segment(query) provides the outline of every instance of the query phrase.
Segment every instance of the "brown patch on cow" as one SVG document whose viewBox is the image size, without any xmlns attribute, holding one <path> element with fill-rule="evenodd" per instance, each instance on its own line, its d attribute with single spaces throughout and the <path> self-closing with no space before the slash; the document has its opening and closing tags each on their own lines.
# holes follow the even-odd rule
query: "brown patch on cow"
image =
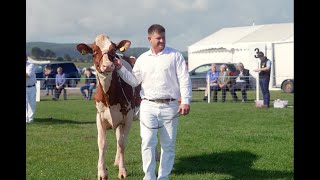
<svg viewBox="0 0 320 180">
<path fill-rule="evenodd" d="M 97 44 L 95 43 L 92 44 L 93 59 L 93 63 L 95 67 L 96 71 L 99 71 L 97 72 L 101 73 L 100 66 L 100 61 L 103 55 L 102 56 L 102 52 L 99 46 L 95 45 Z"/>
<path fill-rule="evenodd" d="M 92 54 L 92 50 L 91 47 L 90 47 L 87 45 L 83 43 L 81 43 L 77 45 L 76 48 L 82 55 L 85 55 L 89 53 Z"/>
<path fill-rule="evenodd" d="M 133 95 L 133 88 L 123 80 L 120 78 L 116 71 L 115 70 L 112 74 L 112 78 L 110 87 L 107 93 L 109 97 L 109 102 L 111 106 L 119 103 L 121 107 L 120 111 L 121 111 L 125 116 L 130 109 L 129 106 L 130 101 L 131 103 L 131 108 L 134 108 L 134 103 L 132 103 L 134 98 Z M 124 92 L 125 94 L 125 95 L 123 94 Z"/>
<path fill-rule="evenodd" d="M 102 102 L 107 108 L 110 105 L 108 95 L 104 92 L 102 87 L 100 82 L 99 85 L 97 87 L 96 92 L 94 96 L 95 103 L 96 102 Z"/>
</svg>

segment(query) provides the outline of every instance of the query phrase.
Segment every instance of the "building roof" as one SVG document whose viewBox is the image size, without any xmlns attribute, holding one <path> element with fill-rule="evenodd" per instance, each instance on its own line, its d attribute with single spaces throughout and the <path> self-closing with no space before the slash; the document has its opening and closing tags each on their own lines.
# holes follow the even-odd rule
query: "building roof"
<svg viewBox="0 0 320 180">
<path fill-rule="evenodd" d="M 242 48 L 252 43 L 271 42 L 278 42 L 293 41 L 293 35 L 294 37 L 293 28 L 293 23 L 281 23 L 277 24 L 254 25 L 250 26 L 234 27 L 224 28 L 195 43 L 188 47 L 188 52 L 193 52 L 211 49 L 215 49 L 224 48 L 228 49 L 235 48 Z"/>
</svg>

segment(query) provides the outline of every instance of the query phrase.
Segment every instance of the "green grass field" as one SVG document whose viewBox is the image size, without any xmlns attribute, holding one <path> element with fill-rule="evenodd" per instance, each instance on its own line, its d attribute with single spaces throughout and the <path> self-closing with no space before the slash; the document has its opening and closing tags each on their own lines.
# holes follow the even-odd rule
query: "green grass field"
<svg viewBox="0 0 320 180">
<path fill-rule="evenodd" d="M 261 109 L 255 108 L 254 102 L 244 103 L 217 103 L 191 102 L 191 113 L 187 116 L 181 116 L 179 121 L 174 168 L 169 180 L 239 180 L 294 179 L 294 155 L 293 151 L 294 143 L 294 132 L 293 128 L 294 118 L 293 108 L 275 109 L 277 108 Z M 80 95 L 70 95 L 67 100 L 51 101 L 49 97 L 44 97 L 38 104 L 34 123 L 26 125 L 26 179 L 46 180 L 50 179 L 77 180 L 86 180 L 97 179 L 97 161 L 98 157 L 97 132 L 95 121 L 96 108 L 93 101 L 82 101 Z M 142 164 L 140 150 L 139 121 L 134 121 L 129 134 L 125 156 L 128 180 L 138 180 L 143 178 Z M 116 143 L 114 131 L 110 129 L 107 134 L 107 145 L 106 162 L 108 167 L 110 180 L 117 179 L 117 168 L 113 164 L 116 148 Z M 278 96 L 282 97 L 281 92 L 272 92 L 271 96 L 274 100 Z M 293 94 L 285 94 L 286 98 L 293 102 Z"/>
</svg>

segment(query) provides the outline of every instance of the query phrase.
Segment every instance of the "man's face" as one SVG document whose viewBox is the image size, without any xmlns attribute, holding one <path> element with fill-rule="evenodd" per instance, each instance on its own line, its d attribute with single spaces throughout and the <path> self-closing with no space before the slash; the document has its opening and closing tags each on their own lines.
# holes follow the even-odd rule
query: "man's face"
<svg viewBox="0 0 320 180">
<path fill-rule="evenodd" d="M 216 70 L 216 66 L 213 66 L 212 64 L 211 69 L 214 73 Z"/>
<path fill-rule="evenodd" d="M 148 39 L 151 44 L 152 48 L 153 49 L 158 52 L 162 51 L 165 47 L 166 41 L 165 37 L 165 33 L 160 33 L 160 34 L 156 32 L 154 32 L 150 35 L 148 35 Z"/>
</svg>

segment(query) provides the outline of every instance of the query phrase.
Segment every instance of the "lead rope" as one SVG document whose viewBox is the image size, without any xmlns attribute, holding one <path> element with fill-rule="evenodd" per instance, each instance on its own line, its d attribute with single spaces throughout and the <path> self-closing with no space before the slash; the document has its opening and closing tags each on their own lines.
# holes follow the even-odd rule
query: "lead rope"
<svg viewBox="0 0 320 180">
<path fill-rule="evenodd" d="M 120 81 L 120 77 L 118 74 L 118 81 L 119 81 L 122 92 L 129 106 L 129 104 L 130 104 L 128 100 L 127 96 L 126 96 L 122 86 L 121 79 Z"/>
</svg>

